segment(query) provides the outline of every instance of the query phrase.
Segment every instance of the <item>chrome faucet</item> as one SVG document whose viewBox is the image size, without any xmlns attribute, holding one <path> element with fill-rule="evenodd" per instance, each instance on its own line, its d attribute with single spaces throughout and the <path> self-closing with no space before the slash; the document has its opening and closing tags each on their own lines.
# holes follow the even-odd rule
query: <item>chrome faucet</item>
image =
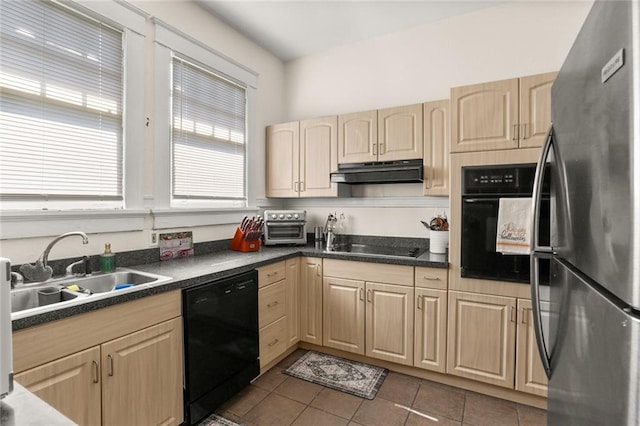
<svg viewBox="0 0 640 426">
<path fill-rule="evenodd" d="M 87 236 L 84 232 L 78 231 L 72 231 L 60 235 L 53 239 L 47 246 L 44 251 L 36 261 L 35 264 L 23 264 L 20 268 L 20 272 L 28 279 L 32 281 L 45 281 L 50 278 L 53 272 L 52 268 L 48 265 L 48 256 L 53 246 L 60 240 L 69 236 L 76 235 L 81 236 L 84 244 L 88 244 L 89 241 Z"/>
<path fill-rule="evenodd" d="M 335 248 L 335 226 L 337 222 L 337 214 L 329 214 L 325 225 L 326 237 L 325 239 L 326 243 L 325 251 L 333 251 Z"/>
</svg>

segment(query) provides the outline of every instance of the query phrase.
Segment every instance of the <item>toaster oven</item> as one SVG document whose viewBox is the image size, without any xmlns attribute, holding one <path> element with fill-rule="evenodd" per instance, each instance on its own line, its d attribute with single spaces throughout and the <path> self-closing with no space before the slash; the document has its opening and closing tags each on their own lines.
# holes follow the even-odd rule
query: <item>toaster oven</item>
<svg viewBox="0 0 640 426">
<path fill-rule="evenodd" d="M 264 213 L 265 224 L 264 231 L 264 245 L 307 245 L 306 226 L 306 210 L 266 210 Z"/>
</svg>

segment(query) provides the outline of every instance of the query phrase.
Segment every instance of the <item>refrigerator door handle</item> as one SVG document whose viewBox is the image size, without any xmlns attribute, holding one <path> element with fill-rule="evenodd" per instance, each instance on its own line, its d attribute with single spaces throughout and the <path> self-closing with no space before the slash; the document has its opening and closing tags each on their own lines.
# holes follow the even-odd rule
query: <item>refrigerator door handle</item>
<svg viewBox="0 0 640 426">
<path fill-rule="evenodd" d="M 542 323 L 540 306 L 539 283 L 539 258 L 545 258 L 549 259 L 553 256 L 549 253 L 540 253 L 532 252 L 530 258 L 532 307 L 533 324 L 538 350 L 543 367 L 548 379 L 551 375 L 551 360 L 544 339 L 544 332 L 542 327 Z"/>
<path fill-rule="evenodd" d="M 553 127 L 550 128 L 547 139 L 543 148 L 541 156 L 536 168 L 533 190 L 532 202 L 533 220 L 531 244 L 532 244 L 531 251 L 536 252 L 553 253 L 552 247 L 541 247 L 539 244 L 539 228 L 541 201 L 541 196 L 543 185 L 544 172 L 547 161 L 553 147 L 554 134 Z"/>
<path fill-rule="evenodd" d="M 539 353 L 545 372 L 549 378 L 551 374 L 550 360 L 544 339 L 544 332 L 542 326 L 540 307 L 539 272 L 539 258 L 551 258 L 553 251 L 553 247 L 541 247 L 539 244 L 539 229 L 541 198 L 545 166 L 554 144 L 554 134 L 553 127 L 551 127 L 540 158 L 536 168 L 533 191 L 532 209 L 533 209 L 532 243 L 530 259 L 531 288 L 533 319 L 535 334 Z"/>
</svg>

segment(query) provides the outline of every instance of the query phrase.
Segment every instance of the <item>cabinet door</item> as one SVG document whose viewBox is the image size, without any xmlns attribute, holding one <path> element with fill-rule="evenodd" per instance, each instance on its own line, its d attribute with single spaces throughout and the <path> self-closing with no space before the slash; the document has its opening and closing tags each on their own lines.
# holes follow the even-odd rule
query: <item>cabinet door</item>
<svg viewBox="0 0 640 426">
<path fill-rule="evenodd" d="M 99 425 L 101 421 L 101 385 L 99 365 L 100 361 L 100 347 L 94 347 L 86 350 L 23 372 L 15 376 L 15 380 L 37 396 L 48 403 L 74 422 L 80 425 Z"/>
<path fill-rule="evenodd" d="M 299 122 L 288 123 L 278 124 L 267 127 L 266 132 L 266 187 L 265 191 L 267 197 L 299 197 L 299 163 L 300 159 L 299 150 Z"/>
<path fill-rule="evenodd" d="M 102 345 L 103 409 L 103 425 L 122 425 L 126 424 L 147 425 L 177 425 L 183 422 L 182 325 L 181 318 L 177 318 L 109 342 Z"/>
<path fill-rule="evenodd" d="M 301 341 L 321 345 L 323 340 L 322 333 L 322 259 L 303 257 L 301 261 L 300 303 L 300 315 Z"/>
<path fill-rule="evenodd" d="M 551 123 L 551 88 L 558 72 L 553 72 L 520 78 L 520 147 L 539 147 L 543 146 L 546 140 Z"/>
<path fill-rule="evenodd" d="M 423 159 L 423 119 L 422 104 L 410 105 L 378 110 L 378 161 L 386 161 L 416 159 Z"/>
<path fill-rule="evenodd" d="M 364 281 L 351 280 L 329 277 L 325 277 L 323 289 L 323 345 L 329 347 L 364 355 L 364 333 L 365 329 L 364 320 Z"/>
<path fill-rule="evenodd" d="M 518 78 L 453 88 L 451 90 L 451 152 L 464 152 L 518 148 Z"/>
<path fill-rule="evenodd" d="M 514 375 L 516 319 L 516 302 L 514 298 L 449 291 L 448 328 L 447 373 L 514 389 Z"/>
<path fill-rule="evenodd" d="M 377 161 L 378 128 L 377 125 L 377 110 L 359 112 L 348 114 L 338 116 L 338 163 L 356 163 Z"/>
<path fill-rule="evenodd" d="M 286 260 L 286 309 L 288 346 L 297 343 L 300 339 L 300 257 Z"/>
<path fill-rule="evenodd" d="M 403 364 L 413 366 L 414 316 L 414 288 L 403 286 L 366 282 L 366 318 L 365 322 L 366 338 L 366 356 Z"/>
<path fill-rule="evenodd" d="M 423 104 L 424 120 L 424 156 L 423 160 L 424 172 L 424 195 L 433 196 L 449 196 L 449 165 L 450 117 L 449 113 L 450 109 L 450 104 L 449 100 L 428 102 Z"/>
<path fill-rule="evenodd" d="M 517 303 L 518 307 L 518 323 L 516 357 L 516 379 L 515 384 L 516 390 L 547 397 L 547 378 L 539 356 L 533 321 L 532 305 L 530 300 L 518 299 Z"/>
<path fill-rule="evenodd" d="M 312 119 L 300 121 L 300 179 L 299 188 L 301 197 L 337 197 L 337 184 L 330 181 L 330 173 L 337 170 L 337 116 Z"/>
<path fill-rule="evenodd" d="M 446 369 L 446 335 L 447 331 L 446 327 L 447 315 L 447 294 L 446 290 L 439 290 L 423 288 L 415 288 L 416 299 L 415 322 L 414 366 L 438 372 L 445 373 Z"/>
</svg>

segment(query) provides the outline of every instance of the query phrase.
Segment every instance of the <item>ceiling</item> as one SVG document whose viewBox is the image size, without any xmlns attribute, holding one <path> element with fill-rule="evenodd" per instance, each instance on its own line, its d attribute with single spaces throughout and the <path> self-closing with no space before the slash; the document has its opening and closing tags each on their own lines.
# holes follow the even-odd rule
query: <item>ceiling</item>
<svg viewBox="0 0 640 426">
<path fill-rule="evenodd" d="M 386 1 L 342 0 L 315 1 L 311 0 L 286 1 L 264 0 L 194 0 L 207 10 L 275 55 L 285 62 L 340 46 L 426 24 L 457 15 L 468 13 L 512 0 L 491 1 L 475 0 L 466 1 L 458 0 L 415 0 L 411 1 L 397 0 Z"/>
</svg>

